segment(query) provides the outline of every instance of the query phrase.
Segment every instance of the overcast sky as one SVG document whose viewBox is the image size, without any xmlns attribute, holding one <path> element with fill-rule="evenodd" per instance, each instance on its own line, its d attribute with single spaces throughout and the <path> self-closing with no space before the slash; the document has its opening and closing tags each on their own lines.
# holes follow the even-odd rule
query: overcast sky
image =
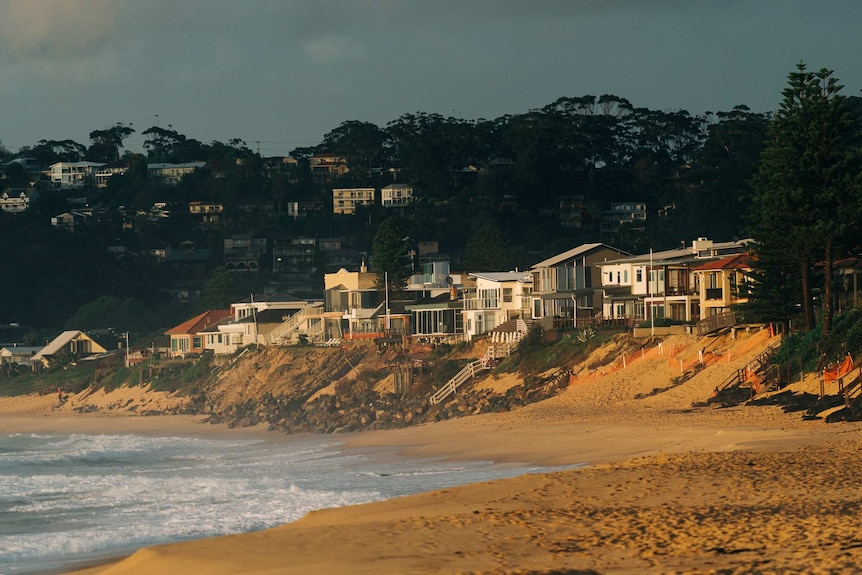
<svg viewBox="0 0 862 575">
<path fill-rule="evenodd" d="M 759 112 L 776 109 L 789 72 L 802 59 L 810 69 L 831 68 L 845 86 L 844 95 L 859 95 L 862 87 L 862 1 L 802 0 L 359 0 L 0 0 L 0 142 L 13 151 L 42 139 L 72 139 L 89 146 L 88 132 L 130 122 L 138 132 L 158 124 L 207 143 L 241 138 L 265 155 L 284 155 L 296 147 L 318 144 L 325 133 L 347 120 L 370 121 L 382 127 L 403 114 L 420 111 L 473 120 L 527 112 L 563 97 L 610 94 L 626 98 L 636 107 L 692 112 L 725 111 L 741 103 Z M 143 139 L 138 133 L 127 141 L 127 146 L 140 152 Z"/>
</svg>

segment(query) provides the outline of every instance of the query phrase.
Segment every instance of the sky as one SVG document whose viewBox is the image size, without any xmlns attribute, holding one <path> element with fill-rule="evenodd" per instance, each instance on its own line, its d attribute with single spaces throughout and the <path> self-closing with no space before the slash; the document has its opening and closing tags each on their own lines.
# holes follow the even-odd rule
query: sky
<svg viewBox="0 0 862 575">
<path fill-rule="evenodd" d="M 845 95 L 859 95 L 862 87 L 862 2 L 853 0 L 365 0 L 0 0 L 0 143 L 13 152 L 42 140 L 73 140 L 89 146 L 89 132 L 124 123 L 138 131 L 125 142 L 128 150 L 143 151 L 143 130 L 156 125 L 204 142 L 241 139 L 264 156 L 285 155 L 296 147 L 317 145 L 327 132 L 352 119 L 383 126 L 407 113 L 424 112 L 471 120 L 526 113 L 564 97 L 610 94 L 627 99 L 636 107 L 700 114 L 728 110 L 743 103 L 756 112 L 776 110 L 789 74 L 801 60 L 813 71 L 828 67 L 842 83 Z"/>
</svg>

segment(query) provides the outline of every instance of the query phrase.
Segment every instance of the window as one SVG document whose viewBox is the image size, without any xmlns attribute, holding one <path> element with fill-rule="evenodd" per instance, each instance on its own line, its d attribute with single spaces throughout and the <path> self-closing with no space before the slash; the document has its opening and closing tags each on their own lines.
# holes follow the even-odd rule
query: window
<svg viewBox="0 0 862 575">
<path fill-rule="evenodd" d="M 619 271 L 617 271 L 616 278 L 616 283 L 619 284 L 621 283 L 621 275 Z"/>
<path fill-rule="evenodd" d="M 503 301 L 506 302 L 512 302 L 513 300 L 513 292 L 512 288 L 503 288 Z"/>
<path fill-rule="evenodd" d="M 639 269 L 636 269 L 636 282 L 640 283 L 641 282 L 643 281 L 643 271 L 641 268 L 637 268 Z"/>
<path fill-rule="evenodd" d="M 627 284 L 629 281 L 628 272 L 627 268 L 626 270 L 623 270 L 623 282 Z"/>
</svg>

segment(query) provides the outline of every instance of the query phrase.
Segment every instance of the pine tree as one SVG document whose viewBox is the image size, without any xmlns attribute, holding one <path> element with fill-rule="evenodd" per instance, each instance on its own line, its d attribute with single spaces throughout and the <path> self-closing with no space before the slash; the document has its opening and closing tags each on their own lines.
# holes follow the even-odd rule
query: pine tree
<svg viewBox="0 0 862 575">
<path fill-rule="evenodd" d="M 767 144 L 761 156 L 760 168 L 753 182 L 755 193 L 751 215 L 754 224 L 753 237 L 773 252 L 780 251 L 789 255 L 799 274 L 803 315 L 806 329 L 813 329 L 815 325 L 811 280 L 814 263 L 822 258 L 824 272 L 823 291 L 823 332 L 826 336 L 832 329 L 832 265 L 842 241 L 855 226 L 862 211 L 862 197 L 860 193 L 860 153 L 856 144 L 859 131 L 847 110 L 844 97 L 839 94 L 842 87 L 827 69 L 809 73 L 802 62 L 789 76 L 788 86 L 783 92 L 783 100 L 769 127 Z M 761 268 L 762 274 L 775 274 L 777 269 Z"/>
<path fill-rule="evenodd" d="M 378 290 L 382 291 L 388 287 L 390 293 L 397 295 L 405 291 L 411 272 L 409 264 L 408 243 L 403 230 L 397 219 L 389 218 L 380 224 L 373 239 L 371 261 L 372 269 L 376 273 Z M 388 286 L 386 282 L 388 278 Z"/>
</svg>

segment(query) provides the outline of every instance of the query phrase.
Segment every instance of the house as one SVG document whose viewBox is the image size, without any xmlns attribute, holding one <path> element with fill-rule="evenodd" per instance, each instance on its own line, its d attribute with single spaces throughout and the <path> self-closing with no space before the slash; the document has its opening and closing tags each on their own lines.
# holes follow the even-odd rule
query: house
<svg viewBox="0 0 862 575">
<path fill-rule="evenodd" d="M 600 271 L 596 264 L 630 255 L 626 252 L 602 243 L 590 243 L 579 246 L 535 264 L 530 271 L 532 278 L 532 319 L 540 320 L 544 328 L 551 328 L 555 326 L 576 325 L 581 321 L 588 321 L 601 316 L 603 291 Z"/>
<path fill-rule="evenodd" d="M 189 202 L 189 214 L 200 216 L 200 221 L 205 224 L 218 223 L 220 219 L 220 215 L 224 212 L 224 205 L 220 203 L 216 203 L 197 201 Z"/>
<path fill-rule="evenodd" d="M 12 364 L 25 365 L 30 365 L 31 356 L 32 357 L 43 349 L 41 346 L 18 346 L 12 345 L 0 348 L 0 364 L 8 365 Z"/>
<path fill-rule="evenodd" d="M 373 206 L 375 201 L 375 188 L 337 188 L 332 190 L 333 196 L 333 214 L 354 215 L 358 206 Z"/>
<path fill-rule="evenodd" d="M 175 357 L 184 357 L 189 354 L 200 354 L 205 350 L 203 336 L 199 335 L 205 329 L 219 322 L 232 316 L 231 309 L 208 310 L 172 328 L 164 333 L 170 337 L 170 356 Z"/>
<path fill-rule="evenodd" d="M 746 252 L 750 240 L 716 242 L 704 237 L 700 237 L 688 246 L 684 244 L 678 248 L 619 258 L 597 263 L 597 267 L 601 270 L 601 281 L 604 294 L 602 313 L 604 319 L 625 320 L 630 323 L 655 318 L 664 318 L 684 322 L 696 322 L 702 317 L 700 275 L 692 273 L 694 269 L 709 262 L 720 260 L 726 256 Z"/>
<path fill-rule="evenodd" d="M 71 212 L 67 212 L 51 218 L 51 225 L 58 228 L 68 231 L 72 231 L 76 228 L 83 225 L 87 225 L 92 219 L 92 215 L 78 211 L 73 211 Z"/>
<path fill-rule="evenodd" d="M 475 290 L 463 299 L 463 322 L 465 338 L 469 341 L 474 337 L 488 332 L 512 319 L 531 318 L 532 273 L 515 271 L 513 272 L 479 272 L 467 274 L 476 280 Z"/>
<path fill-rule="evenodd" d="M 9 188 L 3 191 L 0 195 L 0 210 L 9 213 L 20 213 L 26 211 L 40 196 L 38 190 L 32 186 L 25 188 Z"/>
<path fill-rule="evenodd" d="M 414 303 L 405 304 L 404 309 L 410 314 L 409 325 L 410 329 L 405 325 L 400 333 L 408 333 L 415 339 L 420 341 L 453 343 L 464 340 L 464 318 L 463 314 L 464 302 L 459 296 L 457 289 L 453 288 L 449 292 L 419 300 Z"/>
<path fill-rule="evenodd" d="M 107 350 L 88 335 L 78 330 L 69 330 L 63 332 L 30 357 L 31 366 L 35 369 L 53 367 L 98 353 L 105 353 Z"/>
<path fill-rule="evenodd" d="M 153 163 L 147 165 L 147 173 L 149 178 L 160 180 L 164 183 L 170 185 L 176 185 L 183 177 L 207 166 L 207 162 L 197 161 L 196 162 L 180 163 Z"/>
<path fill-rule="evenodd" d="M 95 182 L 97 187 L 102 188 L 107 187 L 109 179 L 115 175 L 122 175 L 128 172 L 129 168 L 128 162 L 124 161 L 107 164 L 102 166 L 95 171 Z"/>
<path fill-rule="evenodd" d="M 284 207 L 288 216 L 297 219 L 301 217 L 306 217 L 310 215 L 318 215 L 323 213 L 324 207 L 324 203 L 321 201 L 293 201 L 284 203 Z"/>
<path fill-rule="evenodd" d="M 745 252 L 718 260 L 709 262 L 694 268 L 692 272 L 695 278 L 695 285 L 699 287 L 700 318 L 705 318 L 723 313 L 730 310 L 731 306 L 747 303 L 749 294 L 749 281 L 752 269 L 751 262 L 753 256 L 749 253 Z"/>
<path fill-rule="evenodd" d="M 602 221 L 600 225 L 601 232 L 612 232 L 617 230 L 624 225 L 630 230 L 643 230 L 647 219 L 647 207 L 646 203 L 640 202 L 611 202 L 609 210 L 605 210 L 602 215 Z"/>
<path fill-rule="evenodd" d="M 311 175 L 314 182 L 320 184 L 331 182 L 334 179 L 343 175 L 349 171 L 346 158 L 330 153 L 315 153 L 308 159 Z"/>
<path fill-rule="evenodd" d="M 405 184 L 389 184 L 381 189 L 381 199 L 383 208 L 395 208 L 408 206 L 413 203 L 414 198 L 412 186 Z"/>
<path fill-rule="evenodd" d="M 255 238 L 247 234 L 231 236 L 223 240 L 223 258 L 225 269 L 230 272 L 256 272 L 260 271 L 261 261 L 267 250 L 267 242 L 266 238 Z"/>
<path fill-rule="evenodd" d="M 49 178 L 51 183 L 63 190 L 79 188 L 87 183 L 95 181 L 95 174 L 97 170 L 105 165 L 104 163 L 82 161 L 78 162 L 59 162 L 52 164 L 49 168 Z"/>
<path fill-rule="evenodd" d="M 324 316 L 326 324 L 325 330 L 329 337 L 350 338 L 377 337 L 380 327 L 378 318 L 386 315 L 386 302 L 377 289 L 377 275 L 369 272 L 363 263 L 358 271 L 349 271 L 343 268 L 337 272 L 324 274 Z M 402 317 L 394 321 L 390 314 L 389 321 L 390 328 L 396 328 L 402 332 L 405 328 Z"/>
</svg>

